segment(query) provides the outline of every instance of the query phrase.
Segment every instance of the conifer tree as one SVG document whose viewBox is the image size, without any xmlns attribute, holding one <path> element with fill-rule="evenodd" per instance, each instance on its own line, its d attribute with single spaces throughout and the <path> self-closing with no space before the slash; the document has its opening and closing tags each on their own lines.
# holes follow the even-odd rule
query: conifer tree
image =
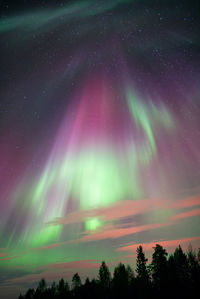
<svg viewBox="0 0 200 299">
<path fill-rule="evenodd" d="M 72 279 L 72 289 L 74 290 L 79 288 L 82 284 L 81 279 L 78 273 L 75 273 Z"/>
<path fill-rule="evenodd" d="M 128 283 L 129 287 L 133 282 L 134 278 L 134 272 L 132 268 L 131 269 L 130 265 L 127 265 L 126 270 Z"/>
<path fill-rule="evenodd" d="M 167 281 L 168 275 L 167 259 L 167 255 L 168 255 L 166 251 L 161 245 L 157 244 L 156 243 L 156 247 L 153 248 L 154 250 L 152 257 L 152 261 L 151 266 L 152 276 L 153 282 L 155 289 L 159 292 L 162 288 L 163 292 L 166 288 Z"/>
<path fill-rule="evenodd" d="M 119 263 L 117 267 L 114 270 L 113 281 L 115 288 L 120 286 L 121 289 L 122 287 L 122 289 L 128 286 L 128 274 L 124 265 L 125 264 Z"/>
<path fill-rule="evenodd" d="M 142 280 L 144 282 L 150 281 L 149 280 L 149 273 L 146 265 L 148 260 L 145 256 L 142 246 L 139 246 L 136 251 L 137 255 L 136 263 L 136 267 L 137 279 Z"/>
<path fill-rule="evenodd" d="M 100 284 L 101 285 L 103 289 L 108 289 L 110 287 L 111 279 L 111 275 L 109 269 L 106 264 L 105 261 L 103 261 L 99 269 L 99 273 L 98 276 Z"/>
</svg>

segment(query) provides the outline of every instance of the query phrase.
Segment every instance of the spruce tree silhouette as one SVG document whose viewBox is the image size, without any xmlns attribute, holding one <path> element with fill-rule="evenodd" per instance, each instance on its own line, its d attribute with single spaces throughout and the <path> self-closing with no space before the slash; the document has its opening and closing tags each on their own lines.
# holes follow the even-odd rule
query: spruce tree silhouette
<svg viewBox="0 0 200 299">
<path fill-rule="evenodd" d="M 35 295 L 35 290 L 33 289 L 29 289 L 26 294 L 25 297 L 27 299 L 33 299 Z"/>
<path fill-rule="evenodd" d="M 199 265 L 198 256 L 194 250 L 193 250 L 191 246 L 188 249 L 187 255 L 189 271 L 190 287 L 193 291 L 193 292 L 197 292 L 198 287 L 200 284 L 200 269 Z"/>
<path fill-rule="evenodd" d="M 168 284 L 169 292 L 174 292 L 172 293 L 176 294 L 178 289 L 177 287 L 178 273 L 176 263 L 174 256 L 174 254 L 171 254 L 169 257 L 167 265 L 168 267 L 167 271 L 169 275 L 168 276 Z"/>
<path fill-rule="evenodd" d="M 172 256 L 171 254 L 168 260 L 168 288 L 169 292 L 173 292 L 177 296 L 181 296 L 182 298 L 186 298 L 189 294 L 189 283 L 190 285 L 189 278 L 189 266 L 187 258 L 187 256 L 183 251 L 180 245 L 175 249 L 175 250 Z"/>
<path fill-rule="evenodd" d="M 178 281 L 177 281 L 180 286 L 185 286 L 183 285 L 187 284 L 189 277 L 189 267 L 188 263 L 187 256 L 183 251 L 180 245 L 175 249 L 174 256 L 175 261 L 177 269 L 178 275 Z"/>
<path fill-rule="evenodd" d="M 108 290 L 110 288 L 111 280 L 111 274 L 108 267 L 107 266 L 105 262 L 106 261 L 103 261 L 99 269 L 98 277 L 100 285 L 103 289 Z"/>
<path fill-rule="evenodd" d="M 99 288 L 100 286 L 99 292 L 100 290 L 99 294 L 102 296 L 100 297 L 106 297 L 107 299 L 110 295 L 111 279 L 111 274 L 108 267 L 105 262 L 106 261 L 103 261 L 99 269 L 98 277 L 99 281 Z"/>
<path fill-rule="evenodd" d="M 198 262 L 200 265 L 200 247 L 198 250 L 197 257 Z"/>
<path fill-rule="evenodd" d="M 120 262 L 114 270 L 112 285 L 114 294 L 114 297 L 120 298 L 124 296 L 126 297 L 127 296 L 128 286 L 128 274 L 126 270 L 125 265 L 121 263 Z"/>
<path fill-rule="evenodd" d="M 100 296 L 99 287 L 98 282 L 97 284 L 97 280 L 94 279 L 90 281 L 88 277 L 87 277 L 85 281 L 85 283 L 81 288 L 81 298 L 93 299 L 94 298 L 102 298 L 102 296 Z"/>
<path fill-rule="evenodd" d="M 56 294 L 59 299 L 61 299 L 65 298 L 66 294 L 70 293 L 69 292 L 69 286 L 67 282 L 65 282 L 63 278 L 59 281 L 57 288 L 56 289 Z"/>
<path fill-rule="evenodd" d="M 50 296 L 51 298 L 55 298 L 57 291 L 57 287 L 55 282 L 54 281 L 51 285 L 50 290 Z"/>
<path fill-rule="evenodd" d="M 124 290 L 128 285 L 128 274 L 126 270 L 125 265 L 121 263 L 119 263 L 117 267 L 114 269 L 113 282 L 114 287 L 119 291 Z"/>
<path fill-rule="evenodd" d="M 193 250 L 191 246 L 188 249 L 187 256 L 188 262 L 189 274 L 190 286 L 189 284 L 190 289 L 189 292 L 194 294 L 196 293 L 197 295 L 198 288 L 200 284 L 200 269 L 199 265 L 198 256 L 194 250 Z"/>
<path fill-rule="evenodd" d="M 81 279 L 78 273 L 75 273 L 72 279 L 72 293 L 73 297 L 80 298 L 81 298 L 81 286 L 82 284 Z"/>
<path fill-rule="evenodd" d="M 150 275 L 147 267 L 147 263 L 148 259 L 145 256 L 142 246 L 139 246 L 136 251 L 137 255 L 136 264 L 136 271 L 137 275 L 136 280 L 136 288 L 137 296 L 143 298 L 149 297 L 151 293 L 150 282 Z"/>
<path fill-rule="evenodd" d="M 153 286 L 155 292 L 159 295 L 163 294 L 163 297 L 167 297 L 167 288 L 168 274 L 167 257 L 168 253 L 166 251 L 161 245 L 157 244 L 155 245 L 157 246 L 153 247 L 154 251 L 152 257 L 151 270 Z"/>
<path fill-rule="evenodd" d="M 112 279 L 109 268 L 104 261 L 99 268 L 98 279 L 86 279 L 83 285 L 78 273 L 74 274 L 72 281 L 71 291 L 69 285 L 63 278 L 57 284 L 54 282 L 48 287 L 44 278 L 40 281 L 37 288 L 28 290 L 24 296 L 20 294 L 19 299 L 86 299 L 116 299 L 120 298 L 149 299 L 153 298 L 160 299 L 171 297 L 185 299 L 187 298 L 196 299 L 200 293 L 200 249 L 197 253 L 190 247 L 187 253 L 184 253 L 180 245 L 175 250 L 173 254 L 171 254 L 167 261 L 167 252 L 160 244 L 155 245 L 151 265 L 147 265 L 147 259 L 141 245 L 137 248 L 136 271 L 136 277 L 131 267 L 120 263 L 115 267 Z"/>
<path fill-rule="evenodd" d="M 72 279 L 72 289 L 75 290 L 79 288 L 82 284 L 81 279 L 78 273 L 75 273 Z"/>
<path fill-rule="evenodd" d="M 35 293 L 35 297 L 39 299 L 44 297 L 46 291 L 47 285 L 47 284 L 44 278 L 42 278 L 38 285 L 38 286 Z M 25 298 L 27 299 L 26 296 Z M 26 295 L 27 297 L 27 294 Z"/>
<path fill-rule="evenodd" d="M 132 269 L 130 265 L 127 265 L 126 269 L 128 284 L 128 286 L 132 286 L 132 285 L 134 282 L 134 278 L 135 278 L 133 269 Z"/>
<path fill-rule="evenodd" d="M 136 267 L 137 278 L 138 280 L 140 279 L 144 282 L 149 281 L 149 273 L 147 269 L 147 265 L 146 264 L 148 260 L 145 256 L 142 246 L 139 246 L 136 251 L 137 252 Z"/>
</svg>

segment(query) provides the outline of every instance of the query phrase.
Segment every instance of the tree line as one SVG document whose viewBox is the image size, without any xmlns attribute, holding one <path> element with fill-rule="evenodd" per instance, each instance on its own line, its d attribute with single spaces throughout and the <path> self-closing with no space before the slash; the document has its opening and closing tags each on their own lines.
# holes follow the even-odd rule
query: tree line
<svg viewBox="0 0 200 299">
<path fill-rule="evenodd" d="M 40 281 L 36 289 L 29 289 L 24 296 L 20 294 L 19 299 L 85 299 L 101 299 L 130 298 L 136 299 L 145 298 L 199 298 L 200 290 L 200 248 L 197 252 L 190 246 L 187 252 L 183 251 L 180 244 L 172 254 L 168 255 L 167 250 L 157 243 L 153 250 L 151 263 L 147 264 L 148 261 L 141 245 L 137 249 L 136 267 L 134 271 L 129 265 L 125 266 L 122 262 L 116 266 L 112 276 L 107 264 L 103 261 L 99 269 L 97 279 L 91 279 L 87 278 L 83 284 L 78 273 L 74 274 L 70 287 L 68 282 L 62 279 L 56 284 L 54 281 L 49 287 L 44 278 Z"/>
</svg>

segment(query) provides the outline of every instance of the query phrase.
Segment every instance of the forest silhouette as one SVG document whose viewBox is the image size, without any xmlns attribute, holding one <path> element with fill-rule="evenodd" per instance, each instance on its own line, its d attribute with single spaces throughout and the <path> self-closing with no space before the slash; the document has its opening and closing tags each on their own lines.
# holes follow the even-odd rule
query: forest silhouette
<svg viewBox="0 0 200 299">
<path fill-rule="evenodd" d="M 148 260 L 145 256 L 142 246 L 137 247 L 136 269 L 134 270 L 128 265 L 120 263 L 116 266 L 112 276 L 107 264 L 103 261 L 99 269 L 97 278 L 91 279 L 87 278 L 83 284 L 78 273 L 74 274 L 71 285 L 62 279 L 56 284 L 54 281 L 49 287 L 43 277 L 39 283 L 36 289 L 28 289 L 25 295 L 20 295 L 17 299 L 68 299 L 84 299 L 82 298 L 93 299 L 95 298 L 100 299 L 129 298 L 176 298 L 199 298 L 200 290 L 200 248 L 196 252 L 190 245 L 186 253 L 179 245 L 172 254 L 168 255 L 167 250 L 157 243 L 153 249 L 153 251 L 151 263 L 147 264 Z"/>
</svg>

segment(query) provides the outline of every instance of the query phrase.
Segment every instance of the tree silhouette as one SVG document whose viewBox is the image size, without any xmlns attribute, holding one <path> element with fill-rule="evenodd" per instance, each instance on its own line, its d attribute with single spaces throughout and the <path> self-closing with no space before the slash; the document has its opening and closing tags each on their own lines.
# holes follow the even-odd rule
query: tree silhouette
<svg viewBox="0 0 200 299">
<path fill-rule="evenodd" d="M 183 251 L 180 245 L 175 249 L 175 250 L 173 254 L 169 256 L 168 263 L 168 280 L 167 280 L 169 292 L 173 292 L 176 296 L 181 296 L 181 298 L 185 298 L 190 295 L 189 294 L 189 288 L 188 288 L 190 283 L 189 280 L 189 266 L 187 256 Z"/>
<path fill-rule="evenodd" d="M 148 259 L 146 258 L 144 253 L 143 250 L 142 246 L 139 246 L 136 251 L 137 255 L 136 263 L 136 267 L 137 279 L 142 280 L 144 282 L 150 281 L 149 280 L 149 274 L 146 263 L 147 263 Z"/>
<path fill-rule="evenodd" d="M 137 275 L 136 280 L 136 292 L 138 297 L 145 298 L 150 295 L 151 292 L 150 287 L 150 277 L 149 272 L 147 267 L 147 263 L 148 259 L 145 256 L 142 246 L 139 246 L 136 251 L 137 255 L 136 264 L 136 271 Z"/>
<path fill-rule="evenodd" d="M 99 283 L 98 285 L 97 280 L 93 279 L 90 281 L 88 277 L 87 277 L 84 284 L 81 289 L 81 298 L 88 298 L 86 299 L 92 298 L 90 299 L 97 298 L 102 298 L 102 292 L 99 292 L 103 290 L 99 289 Z"/>
<path fill-rule="evenodd" d="M 129 266 L 131 265 L 127 265 L 126 269 L 127 277 L 128 284 L 130 287 L 133 283 L 134 279 L 134 272 L 132 268 Z"/>
<path fill-rule="evenodd" d="M 113 279 L 108 267 L 104 261 L 100 266 L 98 274 L 98 279 L 92 279 L 86 278 L 85 282 L 83 285 L 78 273 L 74 274 L 72 281 L 72 289 L 69 288 L 69 284 L 62 279 L 57 283 L 54 282 L 48 287 L 45 279 L 41 279 L 36 289 L 29 289 L 24 296 L 20 294 L 19 299 L 86 299 L 116 299 L 120 298 L 149 299 L 153 298 L 160 299 L 172 297 L 184 299 L 189 298 L 196 299 L 200 291 L 200 250 L 196 252 L 190 247 L 187 253 L 184 253 L 180 245 L 175 250 L 169 257 L 165 249 L 160 245 L 156 243 L 152 257 L 151 265 L 147 265 L 147 259 L 141 245 L 137 249 L 137 254 L 135 276 L 132 268 L 121 263 L 116 266 L 114 270 Z"/>
<path fill-rule="evenodd" d="M 39 283 L 38 288 L 38 290 L 41 290 L 39 291 L 44 292 L 47 286 L 47 284 L 44 278 L 43 277 Z"/>
<path fill-rule="evenodd" d="M 128 272 L 127 272 L 124 264 L 120 263 L 119 263 L 117 267 L 114 270 L 113 280 L 113 284 L 115 287 L 115 288 L 119 289 L 123 289 L 128 286 Z"/>
<path fill-rule="evenodd" d="M 35 297 L 39 299 L 39 298 L 43 298 L 45 294 L 47 286 L 46 282 L 44 278 L 42 278 L 39 283 L 35 293 Z M 27 299 L 26 296 L 25 298 Z"/>
<path fill-rule="evenodd" d="M 188 282 L 189 276 L 189 267 L 187 257 L 185 253 L 183 251 L 180 245 L 175 249 L 174 255 L 175 263 L 177 268 L 178 276 L 178 283 L 182 285 L 183 283 L 183 285 Z"/>
<path fill-rule="evenodd" d="M 198 288 L 200 284 L 200 268 L 197 254 L 196 253 L 192 248 L 191 246 L 190 246 L 187 253 L 188 267 L 188 271 L 190 283 L 190 292 L 197 293 Z"/>
<path fill-rule="evenodd" d="M 79 288 L 82 284 L 81 279 L 78 273 L 74 274 L 74 275 L 72 279 L 72 289 L 75 290 Z"/>
<path fill-rule="evenodd" d="M 26 292 L 25 299 L 33 299 L 35 295 L 35 290 L 34 289 L 30 289 Z"/>
<path fill-rule="evenodd" d="M 165 291 L 166 293 L 167 287 L 168 272 L 167 261 L 167 255 L 168 255 L 166 251 L 161 245 L 157 244 L 155 245 L 157 246 L 153 247 L 154 251 L 152 257 L 151 270 L 153 282 L 154 289 L 159 293 L 161 292 L 159 291 Z"/>
<path fill-rule="evenodd" d="M 127 297 L 129 281 L 128 273 L 124 264 L 120 263 L 115 267 L 114 271 L 112 284 L 114 297 L 117 298 Z"/>
<path fill-rule="evenodd" d="M 106 261 L 103 261 L 99 269 L 99 275 L 98 273 L 99 282 L 102 288 L 105 289 L 105 290 L 110 288 L 111 280 L 111 275 L 108 267 L 105 262 Z"/>
<path fill-rule="evenodd" d="M 52 298 L 55 297 L 57 291 L 57 287 L 55 282 L 54 281 L 51 285 L 50 290 L 50 295 Z"/>
<path fill-rule="evenodd" d="M 198 262 L 199 264 L 200 262 L 200 249 L 199 247 L 197 256 Z"/>
<path fill-rule="evenodd" d="M 171 292 L 173 290 L 174 293 L 178 292 L 177 291 L 177 285 L 178 273 L 175 259 L 173 254 L 169 256 L 168 263 L 168 270 L 167 270 L 169 274 L 168 277 L 168 284 Z"/>
<path fill-rule="evenodd" d="M 69 287 L 68 283 L 63 280 L 65 279 L 61 279 L 58 284 L 57 288 L 56 289 L 56 294 L 59 299 L 65 298 L 65 295 L 69 293 Z"/>
</svg>

